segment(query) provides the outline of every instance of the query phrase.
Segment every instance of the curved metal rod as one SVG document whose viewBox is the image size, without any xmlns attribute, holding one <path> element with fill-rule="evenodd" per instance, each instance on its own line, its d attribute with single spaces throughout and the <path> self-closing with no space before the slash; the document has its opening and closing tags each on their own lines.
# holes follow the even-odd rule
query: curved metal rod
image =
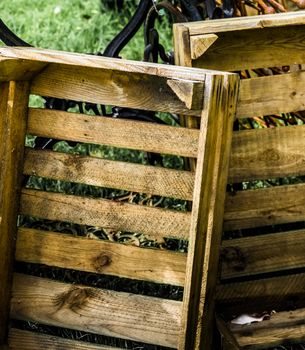
<svg viewBox="0 0 305 350">
<path fill-rule="evenodd" d="M 11 46 L 24 46 L 28 47 L 33 46 L 23 40 L 11 31 L 1 19 L 0 20 L 0 40 L 4 42 L 6 45 Z"/>
<path fill-rule="evenodd" d="M 110 42 L 104 51 L 102 55 L 109 57 L 119 57 L 120 52 L 132 38 L 137 32 L 143 23 L 145 19 L 153 0 L 141 0 L 133 16 L 126 26 L 122 29 L 120 33 Z"/>
</svg>

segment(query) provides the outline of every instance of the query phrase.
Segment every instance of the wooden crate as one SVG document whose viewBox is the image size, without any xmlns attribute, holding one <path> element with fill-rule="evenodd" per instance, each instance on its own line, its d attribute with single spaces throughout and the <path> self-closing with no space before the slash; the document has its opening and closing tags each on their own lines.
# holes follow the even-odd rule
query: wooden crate
<svg viewBox="0 0 305 350">
<path fill-rule="evenodd" d="M 220 263 L 221 276 L 218 283 L 216 297 L 217 310 L 227 321 L 243 313 L 257 313 L 274 310 L 279 312 L 269 320 L 257 324 L 234 326 L 218 318 L 218 326 L 230 344 L 229 348 L 262 349 L 282 344 L 304 341 L 304 309 L 293 310 L 305 306 L 305 261 L 304 257 L 305 245 L 305 232 L 302 224 L 305 220 L 305 183 L 293 183 L 292 178 L 305 175 L 305 158 L 303 150 L 305 135 L 305 125 L 247 130 L 233 132 L 233 137 L 229 168 L 228 184 L 279 178 L 290 178 L 290 184 L 227 193 L 225 205 L 224 230 L 238 233 L 244 229 L 248 229 L 248 236 L 222 241 L 222 251 Z M 305 110 L 305 73 L 301 68 L 305 61 L 305 11 L 291 13 L 200 22 L 174 25 L 176 63 L 185 66 L 234 71 L 256 68 L 293 65 L 291 71 L 286 74 L 261 77 L 254 77 L 241 80 L 237 108 L 237 118 L 246 118 Z M 287 229 L 282 225 L 297 222 L 297 230 Z M 193 126 L 198 123 L 194 118 L 187 118 L 187 124 Z M 261 227 L 267 227 L 265 235 L 258 235 Z"/>
<path fill-rule="evenodd" d="M 218 249 L 222 228 L 226 180 L 239 78 L 235 74 L 143 63 L 30 48 L 13 48 L 1 47 L 0 52 L 0 135 L 1 139 L 0 200 L 0 348 L 8 346 L 13 350 L 58 349 L 109 349 L 105 346 L 18 329 L 17 325 L 24 321 L 166 347 L 191 350 L 195 345 L 184 338 L 194 310 L 202 310 L 211 316 L 213 298 L 205 297 L 209 283 L 206 279 L 207 271 L 218 258 Z M 26 134 L 62 140 L 116 147 L 198 159 L 196 171 L 179 170 L 24 147 Z M 31 94 L 58 98 L 196 116 L 201 123 L 201 130 L 52 110 L 28 108 L 29 98 Z M 153 283 L 184 287 L 184 301 L 178 301 L 137 294 L 103 289 L 84 284 L 61 282 L 34 273 L 28 274 L 13 269 L 14 261 L 20 264 L 41 264 L 67 271 L 107 275 Z M 165 237 L 189 240 L 188 254 L 161 249 L 151 249 L 38 229 L 16 226 L 18 215 L 105 228 L 109 230 L 140 233 L 162 243 Z M 192 202 L 192 211 L 182 211 L 100 198 L 93 198 L 24 187 L 22 180 L 24 175 L 174 198 Z"/>
</svg>

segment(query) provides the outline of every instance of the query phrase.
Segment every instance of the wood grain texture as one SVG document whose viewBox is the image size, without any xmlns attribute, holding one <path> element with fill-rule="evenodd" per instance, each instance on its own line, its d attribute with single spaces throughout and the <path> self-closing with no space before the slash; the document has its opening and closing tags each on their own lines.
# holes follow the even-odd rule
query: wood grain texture
<svg viewBox="0 0 305 350">
<path fill-rule="evenodd" d="M 222 257 L 221 261 L 222 265 L 222 279 L 232 278 L 279 271 L 300 268 L 305 266 L 305 259 L 304 255 L 305 245 L 304 239 L 305 235 L 305 230 L 300 230 L 270 234 L 266 234 L 262 236 L 258 236 L 248 237 L 224 241 L 222 243 Z"/>
<path fill-rule="evenodd" d="M 187 239 L 189 234 L 190 218 L 190 213 L 127 203 L 104 199 L 95 199 L 77 196 L 33 190 L 23 189 L 22 192 L 20 210 L 21 214 L 52 220 L 56 220 L 77 223 L 77 224 L 97 226 L 118 231 L 138 232 L 146 234 L 155 239 L 163 240 L 163 237 L 169 237 Z"/>
<path fill-rule="evenodd" d="M 166 82 L 179 98 L 180 100 L 184 102 L 187 108 L 194 110 L 202 109 L 203 104 L 203 100 L 204 82 L 198 82 L 183 80 L 177 80 L 171 79 Z"/>
<path fill-rule="evenodd" d="M 189 110 L 166 83 L 168 79 L 157 75 L 151 75 L 140 73 L 132 73 L 117 71 L 104 70 L 87 67 L 78 67 L 62 65 L 58 65 L 54 63 L 50 63 L 42 72 L 33 78 L 31 86 L 31 93 L 36 95 L 67 99 L 79 101 L 139 109 L 173 113 L 183 113 L 191 115 L 200 115 L 200 111 Z"/>
<path fill-rule="evenodd" d="M 231 324 L 230 327 L 235 336 L 237 341 L 242 349 L 266 349 L 266 347 L 273 347 L 282 345 L 286 346 L 289 344 L 300 343 L 305 340 L 305 327 L 304 323 L 305 313 L 305 308 L 292 311 L 280 312 L 272 315 L 270 319 L 262 322 L 242 326 Z"/>
<path fill-rule="evenodd" d="M 71 235 L 55 233 L 23 228 L 19 228 L 18 233 L 15 259 L 20 261 L 82 271 L 97 273 L 153 282 L 183 286 L 185 274 L 186 254 L 173 252 L 165 250 L 143 248 L 106 241 L 77 237 Z"/>
<path fill-rule="evenodd" d="M 205 22 L 207 21 L 185 23 L 184 25 L 188 28 L 191 36 L 195 35 L 213 33 L 218 33 L 230 31 L 242 31 L 254 29 L 261 29 L 283 27 L 297 25 L 303 26 L 305 19 L 305 11 L 299 11 L 297 12 L 291 12 L 276 14 L 267 15 L 261 16 L 262 15 L 247 17 L 240 17 L 227 19 L 213 20 L 213 22 Z"/>
<path fill-rule="evenodd" d="M 232 194 L 227 194 L 225 210 L 224 227 L 225 230 L 233 230 L 243 228 L 259 227 L 293 222 L 304 221 L 305 217 L 305 184 L 299 184 L 297 185 L 291 185 L 243 191 Z"/>
<path fill-rule="evenodd" d="M 305 158 L 303 150 L 305 146 L 305 126 L 299 126 L 295 126 L 272 128 L 239 131 L 233 133 L 232 148 L 230 159 L 229 177 L 228 182 L 230 183 L 262 179 L 269 179 L 283 177 L 305 175 Z"/>
<path fill-rule="evenodd" d="M 284 276 L 265 278 L 263 279 L 238 282 L 225 283 L 218 285 L 216 295 L 217 303 L 218 307 L 222 314 L 230 315 L 232 318 L 237 315 L 244 313 L 259 313 L 268 310 L 274 310 L 278 311 L 290 309 L 295 309 L 301 307 L 305 307 L 304 297 L 305 289 L 305 276 L 304 272 L 299 274 L 292 274 Z"/>
<path fill-rule="evenodd" d="M 117 147 L 141 150 L 150 152 L 171 154 L 189 157 L 197 157 L 199 131 L 185 128 L 174 127 L 149 123 L 126 120 L 111 118 L 104 118 L 84 115 L 80 114 L 64 112 L 39 109 L 29 109 L 28 133 L 34 135 L 54 138 L 56 139 L 106 145 Z M 65 124 L 65 128 L 61 127 Z"/>
<path fill-rule="evenodd" d="M 20 59 L 24 61 L 30 61 L 36 64 L 35 62 L 52 63 L 63 66 L 93 68 L 108 71 L 113 71 L 125 73 L 134 73 L 145 74 L 153 76 L 157 76 L 169 79 L 179 79 L 196 80 L 205 81 L 205 74 L 212 75 L 216 73 L 224 76 L 226 73 L 220 71 L 216 72 L 212 72 L 199 69 L 187 69 L 183 67 L 155 64 L 157 63 L 142 62 L 129 60 L 77 53 L 68 52 L 35 48 L 31 47 L 8 47 L 2 46 L 0 49 L 0 58 L 8 59 L 9 58 Z M 19 64 L 15 59 L 15 67 Z"/>
<path fill-rule="evenodd" d="M 11 329 L 9 335 L 9 344 L 11 350 L 39 350 L 43 349 L 52 350 L 113 350 L 123 350 L 120 348 L 118 348 L 95 344 L 91 344 L 87 342 L 71 340 L 49 335 L 30 332 L 17 329 Z"/>
<path fill-rule="evenodd" d="M 40 278 L 16 274 L 14 278 L 13 294 L 11 306 L 11 317 L 15 319 L 36 321 L 45 324 L 90 332 L 98 334 L 171 347 L 176 347 L 179 331 L 181 302 L 167 300 L 98 289 L 76 285 L 71 285 Z"/>
<path fill-rule="evenodd" d="M 36 74 L 45 68 L 47 64 L 42 62 L 37 62 L 25 61 L 21 59 L 10 58 L 4 57 L 0 57 L 0 82 L 16 81 L 21 80 L 26 81 L 24 80 L 29 80 Z"/>
<path fill-rule="evenodd" d="M 202 35 L 199 35 L 190 37 L 191 56 L 192 60 L 198 59 L 200 57 L 207 51 L 210 46 L 214 44 L 214 43 L 218 38 L 218 36 L 214 34 L 206 34 Z"/>
<path fill-rule="evenodd" d="M 175 63 L 177 66 L 192 67 L 191 51 L 190 46 L 190 37 L 189 32 L 187 28 L 184 24 L 174 24 L 173 31 L 175 40 L 174 41 L 174 47 Z"/>
<path fill-rule="evenodd" d="M 305 72 L 300 71 L 298 72 L 257 78 L 245 79 L 241 80 L 241 84 L 237 112 L 237 116 L 241 118 L 290 112 L 301 111 L 305 109 Z M 303 28 L 304 35 L 305 37 L 305 32 Z M 304 59 L 301 62 L 305 61 L 305 56 Z"/>
<path fill-rule="evenodd" d="M 16 226 L 22 177 L 22 166 L 26 127 L 27 109 L 29 94 L 29 84 L 26 82 L 11 82 L 0 84 L 0 159 L 1 163 L 0 174 L 0 276 L 1 285 L 0 292 L 0 344 L 4 344 L 5 341 L 8 323 L 9 302 L 11 290 L 11 281 L 15 246 Z"/>
<path fill-rule="evenodd" d="M 176 198 L 192 200 L 194 181 L 194 174 L 191 172 L 174 170 L 158 167 L 95 158 L 61 153 L 57 153 L 50 151 L 37 151 L 28 149 L 26 153 L 24 167 L 24 173 L 28 175 L 32 175 L 60 180 L 86 184 L 96 186 L 119 189 Z"/>
<path fill-rule="evenodd" d="M 225 196 L 231 141 L 239 81 L 238 76 L 231 75 L 226 77 L 216 76 L 206 81 L 206 89 L 204 99 L 205 103 L 202 115 L 199 143 L 200 147 L 198 155 L 190 233 L 189 248 L 187 262 L 182 317 L 182 330 L 179 340 L 179 349 L 211 349 L 214 319 L 214 295 L 218 272 L 218 263 L 222 229 Z"/>
<path fill-rule="evenodd" d="M 300 64 L 305 61 L 305 56 L 304 51 L 305 45 L 304 41 L 305 39 L 304 26 L 300 25 L 293 25 L 291 26 L 256 29 L 219 32 L 212 32 L 219 37 L 202 56 L 196 60 L 192 60 L 192 67 L 208 69 L 214 69 L 226 71 L 235 71 L 253 68 L 272 67 L 285 65 Z M 198 35 L 209 34 L 202 31 Z M 191 31 L 191 27 L 187 28 Z"/>
</svg>

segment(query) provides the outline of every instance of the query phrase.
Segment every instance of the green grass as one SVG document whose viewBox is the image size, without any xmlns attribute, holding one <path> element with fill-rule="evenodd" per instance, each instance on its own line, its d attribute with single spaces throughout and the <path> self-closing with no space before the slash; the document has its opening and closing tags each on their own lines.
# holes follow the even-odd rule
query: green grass
<svg viewBox="0 0 305 350">
<path fill-rule="evenodd" d="M 85 53 L 91 53 L 102 52 L 114 36 L 121 30 L 131 17 L 134 10 L 134 6 L 131 1 L 125 1 L 126 4 L 122 12 L 112 11 L 107 10 L 102 4 L 100 0 L 51 0 L 47 1 L 43 0 L 1 0 L 0 5 L 0 16 L 5 23 L 18 35 L 24 40 L 37 47 Z M 144 46 L 142 29 L 122 52 L 122 57 L 130 59 L 141 60 L 143 55 Z M 165 44 L 167 50 L 171 50 L 171 31 L 166 18 L 164 18 L 159 25 L 160 29 L 161 42 Z"/>
</svg>

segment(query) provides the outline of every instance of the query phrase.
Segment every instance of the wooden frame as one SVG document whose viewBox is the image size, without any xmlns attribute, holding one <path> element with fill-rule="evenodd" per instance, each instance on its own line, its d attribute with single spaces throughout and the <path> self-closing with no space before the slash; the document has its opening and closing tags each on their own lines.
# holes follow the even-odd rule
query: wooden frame
<svg viewBox="0 0 305 350">
<path fill-rule="evenodd" d="M 287 343 L 304 341 L 304 327 L 295 320 L 301 320 L 304 310 L 304 290 L 303 283 L 305 262 L 302 258 L 304 250 L 304 229 L 257 235 L 222 241 L 220 265 L 221 270 L 216 295 L 216 307 L 225 319 L 218 315 L 216 319 L 218 328 L 224 339 L 225 349 L 261 349 Z M 279 75 L 241 79 L 236 114 L 237 118 L 251 118 L 256 116 L 301 111 L 305 109 L 304 101 L 305 77 L 303 69 L 305 61 L 305 11 L 298 12 L 181 24 L 176 24 L 174 28 L 175 55 L 176 63 L 183 66 L 233 71 L 278 66 L 299 65 L 298 69 Z M 297 126 L 263 129 L 244 130 L 233 132 L 229 169 L 228 183 L 237 183 L 258 180 L 303 176 L 305 172 L 303 156 L 298 154 L 305 132 L 303 124 Z M 225 200 L 224 231 L 254 228 L 304 221 L 304 183 L 228 193 Z M 238 326 L 224 320 L 230 321 L 235 316 L 242 313 L 257 313 L 273 309 L 278 311 L 299 308 L 301 309 L 291 312 L 281 312 L 262 323 Z M 186 124 L 193 128 L 197 119 L 186 117 Z M 196 349 L 208 349 L 203 341 Z M 216 275 L 216 267 L 208 273 Z"/>
<path fill-rule="evenodd" d="M 8 319 L 29 320 L 45 324 L 182 349 L 190 349 L 196 346 L 193 330 L 201 331 L 201 324 L 210 325 L 214 302 L 211 297 L 215 286 L 213 278 L 206 273 L 218 258 L 224 207 L 224 200 L 232 133 L 239 79 L 235 74 L 166 66 L 29 48 L 2 48 L 0 49 L 1 113 L 0 125 L 2 145 L 1 158 L 0 255 L 7 258 L 0 261 L 0 278 L 5 282 L 0 307 L 0 345 L 7 341 L 12 349 L 39 349 L 51 342 L 47 336 L 11 329 L 7 339 Z M 12 272 L 14 256 L 17 261 L 112 275 L 158 283 L 167 283 L 185 287 L 183 303 L 176 301 L 110 291 L 79 285 L 75 285 Z M 27 133 L 38 136 L 106 145 L 197 158 L 196 172 L 161 168 L 31 149 L 24 150 L 24 140 Z M 142 233 L 158 240 L 168 237 L 189 239 L 189 255 L 161 250 L 151 250 L 103 241 L 93 242 L 87 239 L 15 226 L 18 214 L 53 220 L 58 220 Z M 167 126 L 127 120 L 107 119 L 73 113 L 26 108 L 30 94 L 77 100 L 150 110 L 162 111 L 196 116 L 201 122 L 200 130 Z M 141 192 L 194 201 L 192 212 L 183 212 L 100 199 L 87 198 L 20 187 L 23 174 Z M 76 349 L 105 349 L 107 348 L 53 338 L 54 348 L 63 347 Z M 200 282 L 207 276 L 206 285 Z"/>
</svg>

